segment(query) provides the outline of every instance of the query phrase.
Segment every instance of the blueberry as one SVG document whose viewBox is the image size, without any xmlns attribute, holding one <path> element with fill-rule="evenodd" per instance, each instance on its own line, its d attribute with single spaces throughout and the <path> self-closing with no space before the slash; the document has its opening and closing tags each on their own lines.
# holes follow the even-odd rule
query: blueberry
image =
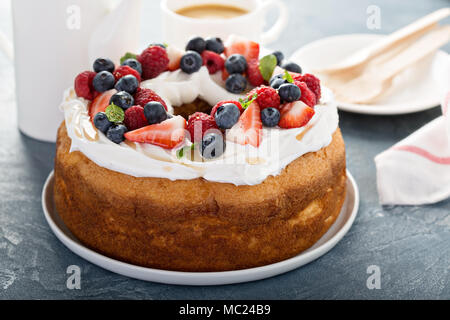
<svg viewBox="0 0 450 320">
<path fill-rule="evenodd" d="M 281 85 L 278 90 L 279 95 L 281 99 L 285 102 L 291 102 L 299 100 L 301 96 L 301 92 L 299 88 L 294 84 L 290 83 L 286 83 Z"/>
<path fill-rule="evenodd" d="M 286 70 L 289 71 L 302 74 L 302 70 L 301 68 L 298 64 L 291 62 L 284 62 L 281 67 Z"/>
<path fill-rule="evenodd" d="M 137 71 L 138 71 L 139 74 L 142 74 L 142 66 L 140 62 L 139 62 L 135 59 L 130 58 L 130 59 L 125 60 L 122 64 L 122 65 L 126 65 Z"/>
<path fill-rule="evenodd" d="M 277 64 L 279 67 L 284 59 L 284 54 L 280 51 L 275 51 L 272 53 L 277 59 Z"/>
<path fill-rule="evenodd" d="M 115 65 L 114 64 L 110 59 L 104 58 L 100 58 L 96 59 L 93 65 L 93 67 L 94 71 L 98 73 L 103 71 L 107 71 L 112 73 L 115 69 Z"/>
<path fill-rule="evenodd" d="M 226 103 L 224 104 L 218 108 L 215 114 L 215 119 L 217 126 L 221 129 L 229 129 L 235 125 L 238 121 L 240 116 L 240 111 L 238 107 L 234 104 L 232 103 Z"/>
<path fill-rule="evenodd" d="M 135 93 L 139 85 L 139 83 L 135 76 L 131 75 L 127 75 L 119 79 L 114 88 L 118 91 L 125 91 L 131 94 Z"/>
<path fill-rule="evenodd" d="M 235 93 L 241 93 L 246 89 L 247 85 L 247 81 L 243 75 L 239 74 L 231 74 L 227 79 L 225 83 L 226 88 L 228 92 Z"/>
<path fill-rule="evenodd" d="M 223 135 L 219 132 L 211 132 L 205 134 L 203 138 L 201 143 L 200 150 L 202 157 L 208 159 L 212 159 L 218 157 L 224 153 L 226 146 L 225 140 L 223 139 Z"/>
<path fill-rule="evenodd" d="M 199 53 L 201 53 L 205 50 L 206 46 L 206 43 L 204 39 L 200 37 L 195 37 L 191 39 L 190 39 L 186 47 L 186 51 L 195 51 Z"/>
<path fill-rule="evenodd" d="M 201 58 L 200 54 L 194 51 L 190 51 L 186 52 L 182 57 L 180 63 L 180 67 L 182 71 L 188 74 L 191 74 L 198 71 L 201 67 L 203 63 L 202 56 Z"/>
<path fill-rule="evenodd" d="M 118 144 L 124 141 L 125 139 L 124 134 L 128 131 L 126 126 L 125 126 L 121 124 L 117 124 L 119 125 L 114 125 L 110 127 L 106 133 L 107 138 L 113 142 L 117 144 Z"/>
<path fill-rule="evenodd" d="M 129 108 L 134 105 L 134 100 L 133 96 L 129 93 L 125 91 L 120 91 L 112 96 L 110 100 L 110 104 L 115 104 L 115 105 L 120 107 L 125 110 Z"/>
<path fill-rule="evenodd" d="M 109 121 L 106 115 L 106 113 L 102 112 L 100 112 L 96 114 L 94 118 L 94 124 L 97 129 L 104 133 L 106 133 L 109 128 L 113 125 L 113 123 Z"/>
<path fill-rule="evenodd" d="M 147 120 L 150 125 L 159 123 L 167 119 L 168 118 L 167 113 L 164 107 L 161 103 L 154 101 L 150 101 L 152 102 L 147 103 L 144 108 L 144 114 Z"/>
<path fill-rule="evenodd" d="M 158 46 L 162 48 L 166 49 L 166 45 L 159 43 L 151 43 L 149 46 L 149 47 L 154 46 Z"/>
<path fill-rule="evenodd" d="M 277 126 L 280 120 L 280 113 L 278 109 L 269 107 L 271 108 L 266 108 L 261 111 L 261 120 L 264 126 L 268 127 L 272 127 Z"/>
<path fill-rule="evenodd" d="M 211 51 L 216 52 L 214 53 L 221 54 L 223 51 L 224 53 L 224 46 L 223 42 L 220 38 L 216 37 L 210 37 L 205 40 L 206 44 L 205 49 Z"/>
<path fill-rule="evenodd" d="M 280 78 L 278 78 L 274 79 L 274 80 L 270 82 L 270 86 L 275 89 L 277 89 L 283 84 L 288 83 L 288 81 L 284 79 Z"/>
<path fill-rule="evenodd" d="M 271 83 L 276 80 L 279 79 L 283 79 L 284 74 L 283 73 L 279 73 L 281 74 L 278 74 L 274 76 L 271 77 L 269 81 L 269 83 Z"/>
<path fill-rule="evenodd" d="M 229 56 L 225 62 L 225 67 L 228 73 L 231 74 L 239 73 L 240 74 L 245 72 L 247 68 L 247 62 L 244 56 L 239 54 L 234 54 L 230 56 Z"/>
<path fill-rule="evenodd" d="M 112 73 L 111 73 L 107 71 L 101 71 L 94 77 L 93 82 L 94 89 L 99 92 L 104 92 L 113 88 L 114 87 L 115 79 Z"/>
</svg>

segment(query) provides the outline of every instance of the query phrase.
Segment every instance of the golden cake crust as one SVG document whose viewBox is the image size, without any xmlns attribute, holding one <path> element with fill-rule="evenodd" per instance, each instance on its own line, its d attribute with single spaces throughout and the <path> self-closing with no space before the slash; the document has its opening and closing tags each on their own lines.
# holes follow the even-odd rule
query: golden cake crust
<svg viewBox="0 0 450 320">
<path fill-rule="evenodd" d="M 201 178 L 190 180 L 172 180 L 161 178 L 138 178 L 106 169 L 95 164 L 80 152 L 69 152 L 71 142 L 64 123 L 59 127 L 55 165 L 55 179 L 54 196 L 56 209 L 71 232 L 85 245 L 108 256 L 137 265 L 161 269 L 187 271 L 216 271 L 240 269 L 259 266 L 280 261 L 293 256 L 310 247 L 325 233 L 338 216 L 345 197 L 346 183 L 345 149 L 340 130 L 336 129 L 331 144 L 317 152 L 308 153 L 290 163 L 279 175 L 269 177 L 260 184 L 252 186 L 236 186 L 232 184 L 211 182 Z"/>
</svg>

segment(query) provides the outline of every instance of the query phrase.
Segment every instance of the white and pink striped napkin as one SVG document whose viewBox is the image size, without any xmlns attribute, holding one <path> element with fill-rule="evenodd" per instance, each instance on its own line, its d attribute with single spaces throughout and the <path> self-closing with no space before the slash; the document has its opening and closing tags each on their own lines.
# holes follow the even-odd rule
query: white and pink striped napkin
<svg viewBox="0 0 450 320">
<path fill-rule="evenodd" d="M 432 121 L 409 136 L 375 157 L 377 172 L 377 183 L 380 203 L 388 205 L 418 205 L 434 203 L 450 198 L 450 92 L 448 92 L 441 105 L 443 115 Z"/>
</svg>

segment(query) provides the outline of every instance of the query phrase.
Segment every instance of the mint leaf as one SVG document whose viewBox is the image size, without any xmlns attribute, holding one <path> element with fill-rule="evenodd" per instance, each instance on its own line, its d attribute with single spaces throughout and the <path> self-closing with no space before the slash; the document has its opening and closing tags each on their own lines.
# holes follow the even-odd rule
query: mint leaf
<svg viewBox="0 0 450 320">
<path fill-rule="evenodd" d="M 178 159 L 180 159 L 184 157 L 185 153 L 187 154 L 189 152 L 193 151 L 195 149 L 196 145 L 196 143 L 192 143 L 190 146 L 186 146 L 181 148 L 177 150 L 176 155 Z"/>
<path fill-rule="evenodd" d="M 250 97 L 248 97 L 244 99 L 240 98 L 239 101 L 240 102 L 243 109 L 245 110 L 252 102 L 256 100 L 258 96 L 257 93 L 255 93 Z"/>
<path fill-rule="evenodd" d="M 292 77 L 286 69 L 285 72 L 285 73 L 282 78 L 289 82 L 290 83 L 294 83 L 294 81 Z"/>
<path fill-rule="evenodd" d="M 124 110 L 118 106 L 114 104 L 112 104 L 108 106 L 105 111 L 107 117 L 110 122 L 116 123 L 120 123 L 124 121 Z"/>
<path fill-rule="evenodd" d="M 123 64 L 124 61 L 128 59 L 137 59 L 137 55 L 133 53 L 127 52 L 125 55 L 120 58 L 120 64 Z"/>
<path fill-rule="evenodd" d="M 259 67 L 261 74 L 264 79 L 264 80 L 269 81 L 277 64 L 277 59 L 275 55 L 271 54 L 265 56 L 261 58 L 259 63 Z"/>
<path fill-rule="evenodd" d="M 179 159 L 183 158 L 184 154 L 184 147 L 183 147 L 179 149 L 178 149 L 176 153 L 177 158 Z"/>
</svg>

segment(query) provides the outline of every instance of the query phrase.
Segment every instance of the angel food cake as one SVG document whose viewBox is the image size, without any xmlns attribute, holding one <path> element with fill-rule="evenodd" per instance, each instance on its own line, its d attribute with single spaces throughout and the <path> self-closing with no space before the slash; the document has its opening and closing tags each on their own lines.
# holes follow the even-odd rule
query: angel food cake
<svg viewBox="0 0 450 320">
<path fill-rule="evenodd" d="M 224 43 L 220 38 L 191 38 L 184 51 L 166 44 L 152 44 L 139 55 L 127 53 L 117 65 L 105 57 L 94 61 L 93 71 L 81 72 L 75 79 L 74 87 L 67 90 L 61 107 L 66 117 L 58 131 L 54 194 L 56 209 L 69 229 L 82 243 L 96 251 L 116 259 L 142 266 L 169 270 L 192 271 L 217 271 L 243 269 L 277 262 L 293 256 L 312 246 L 331 226 L 340 212 L 346 193 L 345 147 L 338 125 L 338 114 L 332 95 L 313 74 L 304 74 L 297 64 L 284 61 L 282 52 L 277 51 L 266 55 L 260 54 L 260 44 L 233 36 Z"/>
</svg>

